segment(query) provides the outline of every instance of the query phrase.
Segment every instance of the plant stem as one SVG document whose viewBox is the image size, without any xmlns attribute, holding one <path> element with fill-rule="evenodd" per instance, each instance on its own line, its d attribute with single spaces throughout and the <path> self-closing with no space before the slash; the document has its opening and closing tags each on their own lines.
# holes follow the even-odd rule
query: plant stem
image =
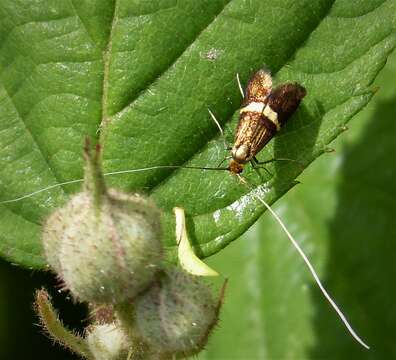
<svg viewBox="0 0 396 360">
<path fill-rule="evenodd" d="M 43 289 L 38 291 L 37 290 L 35 303 L 36 307 L 36 310 L 40 318 L 42 325 L 51 337 L 53 339 L 62 345 L 68 348 L 75 353 L 89 360 L 95 360 L 89 349 L 84 339 L 66 328 L 62 323 L 52 305 L 48 293 Z"/>
</svg>

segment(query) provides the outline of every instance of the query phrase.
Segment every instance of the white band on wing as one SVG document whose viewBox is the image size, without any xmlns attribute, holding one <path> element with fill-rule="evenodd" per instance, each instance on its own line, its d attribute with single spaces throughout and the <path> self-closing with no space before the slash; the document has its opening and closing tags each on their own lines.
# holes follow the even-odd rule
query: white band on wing
<svg viewBox="0 0 396 360">
<path fill-rule="evenodd" d="M 265 105 L 263 102 L 252 102 L 240 109 L 240 113 L 247 112 L 249 112 L 262 113 L 264 109 Z"/>
<path fill-rule="evenodd" d="M 264 108 L 263 113 L 264 117 L 265 115 L 269 120 L 275 124 L 277 131 L 279 131 L 281 127 L 279 122 L 277 113 L 268 105 Z"/>
<path fill-rule="evenodd" d="M 277 131 L 279 131 L 281 127 L 281 126 L 278 120 L 278 116 L 276 112 L 267 104 L 267 105 L 262 102 L 252 102 L 240 109 L 240 113 L 249 112 L 258 113 L 262 114 L 270 120 L 276 127 Z"/>
</svg>

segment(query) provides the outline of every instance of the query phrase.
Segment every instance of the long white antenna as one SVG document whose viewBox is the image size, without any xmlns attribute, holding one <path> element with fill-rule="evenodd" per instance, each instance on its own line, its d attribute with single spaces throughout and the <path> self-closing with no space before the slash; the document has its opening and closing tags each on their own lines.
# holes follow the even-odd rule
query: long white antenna
<svg viewBox="0 0 396 360">
<path fill-rule="evenodd" d="M 109 172 L 103 174 L 103 176 L 107 176 L 124 174 L 142 172 L 154 170 L 159 169 L 186 169 L 203 170 L 228 171 L 228 168 L 214 167 L 208 167 L 181 165 L 160 165 L 154 166 L 141 168 L 131 169 Z M 20 201 L 46 191 L 59 187 L 75 183 L 80 183 L 84 181 L 84 179 L 77 179 L 55 184 L 35 191 L 16 198 L 10 199 L 8 200 L 0 201 L 0 205 L 3 204 L 12 203 Z"/>
<path fill-rule="evenodd" d="M 73 180 L 67 181 L 55 184 L 35 191 L 24 195 L 17 198 L 1 201 L 0 204 L 14 203 L 33 196 L 46 191 L 59 187 L 76 183 L 80 183 L 84 181 L 84 179 L 77 179 Z M 158 169 L 162 169 L 167 168 L 172 169 L 181 168 L 181 166 L 171 165 L 164 165 L 160 166 L 156 166 L 141 168 L 117 171 L 105 173 L 102 175 L 107 176 L 123 174 L 131 173 L 148 171 Z"/>
<path fill-rule="evenodd" d="M 215 123 L 219 130 L 222 136 L 224 136 L 224 133 L 222 128 L 220 124 L 213 113 L 212 112 L 209 108 L 207 109 L 212 119 Z"/>
<path fill-rule="evenodd" d="M 24 199 L 31 197 L 42 192 L 44 192 L 61 186 L 75 183 L 79 183 L 85 181 L 82 179 L 75 179 L 77 180 L 72 180 L 61 183 L 58 183 L 39 190 L 35 191 L 31 193 L 26 194 L 17 198 L 12 199 L 8 200 L 1 201 L 0 204 L 4 204 L 17 202 Z"/>
<path fill-rule="evenodd" d="M 314 268 L 308 258 L 303 251 L 297 242 L 287 229 L 286 227 L 280 218 L 264 200 L 259 196 L 253 192 L 253 194 L 269 211 L 279 224 L 289 239 L 300 255 L 310 271 L 314 279 L 324 296 L 336 312 L 341 320 L 342 321 L 353 338 L 365 348 L 370 350 L 370 348 L 356 333 L 338 306 L 328 293 L 322 284 Z M 242 182 L 246 184 L 246 182 L 238 175 Z"/>
</svg>

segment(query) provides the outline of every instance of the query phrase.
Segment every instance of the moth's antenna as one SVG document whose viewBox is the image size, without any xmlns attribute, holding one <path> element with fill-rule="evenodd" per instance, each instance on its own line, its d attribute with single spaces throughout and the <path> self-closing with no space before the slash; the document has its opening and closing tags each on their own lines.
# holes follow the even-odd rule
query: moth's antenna
<svg viewBox="0 0 396 360">
<path fill-rule="evenodd" d="M 222 136 L 224 137 L 224 133 L 222 128 L 220 124 L 213 113 L 212 112 L 209 108 L 207 109 L 211 117 L 215 123 L 219 130 Z"/>
<path fill-rule="evenodd" d="M 203 170 L 224 171 L 229 171 L 229 169 L 225 167 L 201 167 L 197 166 L 179 165 L 159 165 L 157 166 L 148 167 L 144 168 L 130 169 L 111 172 L 108 172 L 103 174 L 104 176 L 108 176 L 124 174 L 154 170 L 159 169 L 186 169 Z"/>
<path fill-rule="evenodd" d="M 75 179 L 77 180 L 72 180 L 60 183 L 55 184 L 38 190 L 28 194 L 26 194 L 17 198 L 1 201 L 0 204 L 14 203 L 33 196 L 46 191 L 59 187 L 66 185 L 83 182 L 85 180 L 83 179 Z"/>
<path fill-rule="evenodd" d="M 242 96 L 243 99 L 245 97 L 243 88 L 240 81 L 239 74 L 238 72 L 236 75 L 236 76 L 239 89 Z"/>
<path fill-rule="evenodd" d="M 123 170 L 105 173 L 102 175 L 107 176 L 125 174 L 132 173 L 149 171 L 159 169 L 187 169 L 200 170 L 223 171 L 229 171 L 228 167 L 203 167 L 195 166 L 173 165 L 160 165 L 158 166 L 154 166 L 142 168 Z M 43 192 L 51 190 L 55 188 L 76 183 L 80 183 L 84 181 L 84 179 L 77 179 L 55 184 L 49 186 L 35 191 L 16 198 L 0 201 L 0 205 L 4 204 L 17 202 L 36 195 Z"/>
<path fill-rule="evenodd" d="M 227 150 L 228 148 L 227 142 L 225 137 L 224 132 L 220 124 L 213 113 L 212 112 L 209 108 L 207 109 L 212 119 L 215 123 L 219 130 L 221 134 L 221 136 L 223 140 L 224 145 L 224 149 Z M 220 164 L 221 165 L 224 161 L 225 160 L 224 158 Z"/>
<path fill-rule="evenodd" d="M 336 312 L 341 320 L 342 321 L 353 338 L 365 348 L 370 350 L 370 348 L 356 333 L 338 306 L 326 290 L 322 284 L 313 266 L 308 258 L 292 235 L 290 233 L 283 222 L 273 209 L 258 195 L 253 192 L 253 196 L 258 200 L 264 205 L 279 224 L 293 245 L 300 255 L 307 266 L 319 288 L 324 296 Z M 238 173 L 237 177 L 238 176 L 242 183 L 249 187 L 254 191 L 254 188 L 247 183 L 245 179 L 243 179 Z"/>
</svg>

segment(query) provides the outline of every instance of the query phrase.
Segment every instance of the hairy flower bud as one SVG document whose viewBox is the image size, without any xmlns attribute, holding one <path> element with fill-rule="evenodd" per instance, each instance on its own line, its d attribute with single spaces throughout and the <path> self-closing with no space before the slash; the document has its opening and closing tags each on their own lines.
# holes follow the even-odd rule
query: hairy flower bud
<svg viewBox="0 0 396 360">
<path fill-rule="evenodd" d="M 132 306 L 124 308 L 117 313 L 124 327 L 128 328 L 128 324 L 133 324 L 129 332 L 133 335 L 138 333 L 141 340 L 151 351 L 159 356 L 176 356 L 181 355 L 185 356 L 197 353 L 203 348 L 213 327 L 217 323 L 219 309 L 222 299 L 217 300 L 213 297 L 210 289 L 203 281 L 202 277 L 193 276 L 179 269 L 173 269 L 163 273 L 159 280 L 146 292 L 137 298 Z"/>
<path fill-rule="evenodd" d="M 114 190 L 106 190 L 99 162 L 99 149 L 93 157 L 89 149 L 85 149 L 86 163 L 84 191 L 73 196 L 66 205 L 51 215 L 45 224 L 43 237 L 44 247 L 48 262 L 56 270 L 66 286 L 79 300 L 97 303 L 115 303 L 132 299 L 152 283 L 160 267 L 162 256 L 162 247 L 160 237 L 160 212 L 151 201 L 139 195 L 130 195 Z"/>
<path fill-rule="evenodd" d="M 90 351 L 94 357 L 95 360 L 123 360 L 127 359 L 129 350 L 128 339 L 119 327 L 114 324 L 106 324 L 102 325 L 96 325 L 92 326 L 88 333 L 86 340 Z"/>
</svg>

